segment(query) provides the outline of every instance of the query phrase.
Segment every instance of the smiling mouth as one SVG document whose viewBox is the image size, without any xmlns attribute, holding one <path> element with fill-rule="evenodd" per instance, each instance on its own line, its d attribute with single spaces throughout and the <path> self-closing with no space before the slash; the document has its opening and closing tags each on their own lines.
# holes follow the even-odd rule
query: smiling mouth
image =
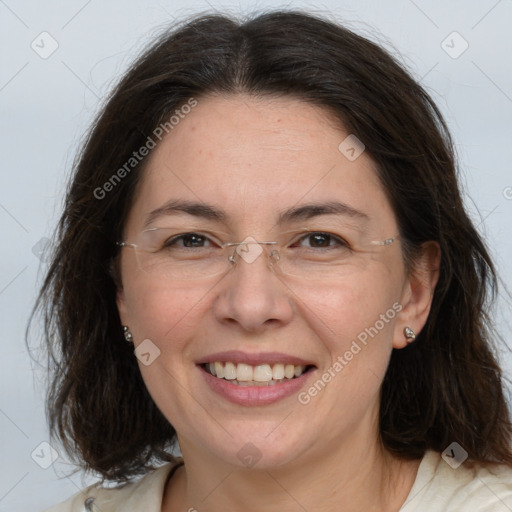
<svg viewBox="0 0 512 512">
<path fill-rule="evenodd" d="M 217 378 L 229 381 L 231 384 L 245 387 L 252 386 L 272 386 L 284 382 L 296 379 L 315 368 L 313 365 L 298 365 L 277 363 L 272 365 L 268 364 L 263 364 L 254 366 L 242 363 L 222 362 L 218 362 L 206 363 L 201 365 L 204 371 Z"/>
</svg>

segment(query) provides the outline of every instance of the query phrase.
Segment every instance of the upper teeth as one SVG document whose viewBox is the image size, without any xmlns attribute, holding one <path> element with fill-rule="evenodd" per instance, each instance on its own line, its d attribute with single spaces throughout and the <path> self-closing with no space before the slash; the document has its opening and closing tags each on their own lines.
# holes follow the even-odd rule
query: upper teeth
<svg viewBox="0 0 512 512">
<path fill-rule="evenodd" d="M 207 368 L 212 375 L 229 380 L 236 380 L 242 382 L 254 381 L 257 382 L 269 382 L 273 380 L 291 379 L 295 377 L 300 377 L 307 367 L 303 365 L 282 364 L 278 363 L 273 365 L 265 364 L 254 366 L 242 363 L 237 364 L 230 362 L 216 362 L 206 364 Z"/>
</svg>

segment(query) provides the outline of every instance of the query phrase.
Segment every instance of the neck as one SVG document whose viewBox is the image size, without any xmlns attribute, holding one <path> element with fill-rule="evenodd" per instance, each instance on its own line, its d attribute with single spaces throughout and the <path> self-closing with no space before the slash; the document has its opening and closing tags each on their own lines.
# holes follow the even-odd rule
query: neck
<svg viewBox="0 0 512 512">
<path fill-rule="evenodd" d="M 363 511 L 396 512 L 406 499 L 415 479 L 419 461 L 402 461 L 385 450 L 377 439 L 374 443 L 368 443 L 369 438 L 360 433 L 360 443 L 355 439 L 337 445 L 337 449 L 312 450 L 291 462 L 278 467 L 266 469 L 253 469 L 240 468 L 209 457 L 185 443 L 182 447 L 185 466 L 177 470 L 175 476 L 169 481 L 164 498 L 162 511 L 183 510 L 187 511 L 212 512 L 224 509 L 228 510 L 250 512 L 260 510 L 275 512 L 302 510 L 358 512 Z"/>
</svg>

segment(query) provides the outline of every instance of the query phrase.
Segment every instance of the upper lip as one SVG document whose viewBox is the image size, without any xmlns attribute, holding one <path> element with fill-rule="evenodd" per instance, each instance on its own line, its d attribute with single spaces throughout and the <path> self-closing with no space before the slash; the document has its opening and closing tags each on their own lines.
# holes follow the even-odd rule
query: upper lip
<svg viewBox="0 0 512 512">
<path fill-rule="evenodd" d="M 313 366 L 315 365 L 311 362 L 298 357 L 282 353 L 275 352 L 257 353 L 251 353 L 240 351 L 225 351 L 211 354 L 203 357 L 195 363 L 199 365 L 216 362 L 224 362 L 241 363 L 256 366 L 264 364 L 291 364 L 296 366 L 300 365 L 307 366 Z"/>
</svg>

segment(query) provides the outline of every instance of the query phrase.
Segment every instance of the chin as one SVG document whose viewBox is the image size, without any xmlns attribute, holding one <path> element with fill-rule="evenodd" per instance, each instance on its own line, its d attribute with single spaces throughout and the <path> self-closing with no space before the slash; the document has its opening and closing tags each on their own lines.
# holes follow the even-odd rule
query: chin
<svg viewBox="0 0 512 512">
<path fill-rule="evenodd" d="M 302 447 L 306 447 L 312 444 L 307 441 L 308 437 L 303 433 L 299 427 L 287 424 L 283 432 L 279 432 L 279 422 L 271 421 L 249 423 L 240 428 L 228 427 L 228 431 L 236 431 L 235 435 L 229 438 L 227 450 L 225 445 L 210 446 L 210 450 L 214 457 L 222 460 L 228 464 L 241 468 L 245 468 L 253 470 L 272 470 L 293 463 L 298 459 L 303 451 Z M 260 435 L 254 434 L 261 431 Z M 293 431 L 293 436 L 289 434 Z"/>
</svg>

